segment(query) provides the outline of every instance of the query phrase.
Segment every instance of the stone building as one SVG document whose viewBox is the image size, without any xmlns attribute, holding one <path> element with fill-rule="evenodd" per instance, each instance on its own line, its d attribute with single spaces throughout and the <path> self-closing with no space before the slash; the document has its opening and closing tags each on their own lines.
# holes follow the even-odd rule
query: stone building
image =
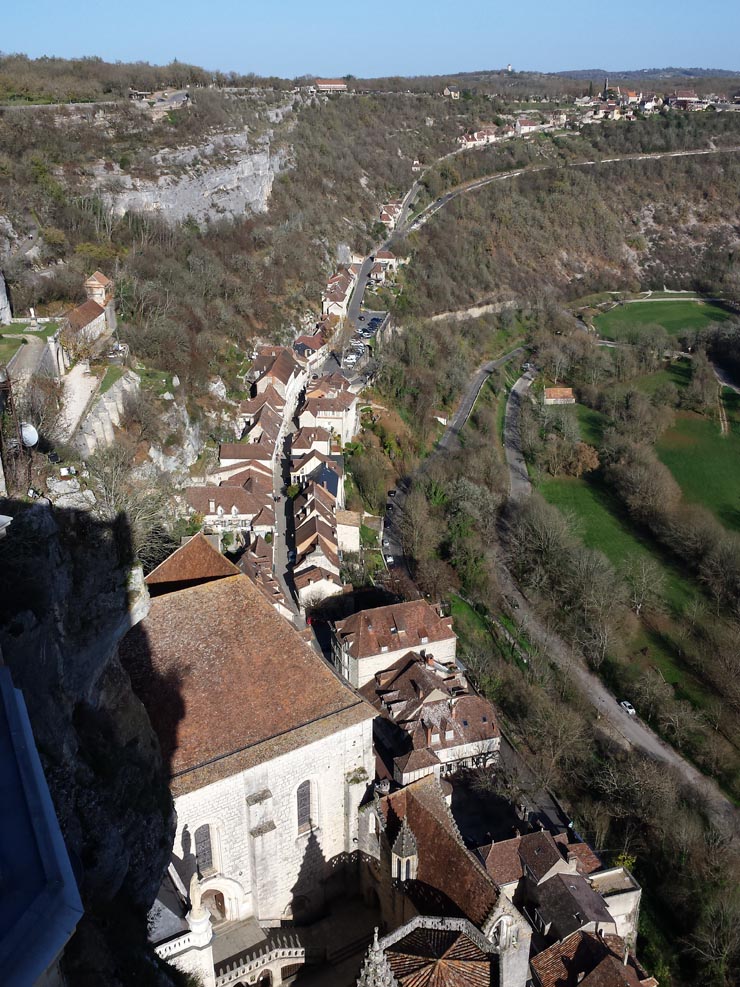
<svg viewBox="0 0 740 987">
<path fill-rule="evenodd" d="M 357 688 L 363 687 L 379 671 L 383 671 L 412 650 L 425 657 L 431 656 L 438 662 L 455 664 L 457 639 L 452 629 L 451 618 L 442 618 L 436 610 L 424 601 L 418 600 L 358 612 L 332 626 L 333 657 L 336 667 L 347 680 Z"/>
<path fill-rule="evenodd" d="M 496 974 L 495 979 L 477 981 L 505 987 L 525 987 L 528 981 L 531 931 L 526 921 L 465 846 L 439 783 L 434 777 L 427 777 L 389 795 L 377 795 L 361 808 L 359 840 L 365 863 L 362 873 L 364 894 L 379 908 L 382 930 L 397 930 L 401 938 L 411 932 L 419 932 L 426 940 L 426 948 L 432 948 L 438 930 L 464 932 L 487 957 L 494 953 L 497 960 L 487 968 Z M 390 983 L 394 981 L 367 979 L 367 962 L 359 984 Z M 379 944 L 389 961 L 388 947 Z"/>
<path fill-rule="evenodd" d="M 377 775 L 403 786 L 431 773 L 439 777 L 466 767 L 481 767 L 492 764 L 498 754 L 500 739 L 496 712 L 491 704 L 469 688 L 465 674 L 455 666 L 441 664 L 431 657 L 423 658 L 415 652 L 410 652 L 385 670 L 379 672 L 359 691 L 379 712 L 374 724 Z"/>
<path fill-rule="evenodd" d="M 358 809 L 373 773 L 372 708 L 337 677 L 244 574 L 235 574 L 202 536 L 191 540 L 156 571 L 157 594 L 147 615 L 121 642 L 121 658 L 156 730 L 169 773 L 177 824 L 170 869 L 160 898 L 154 932 L 160 953 L 179 966 L 199 973 L 207 984 L 217 983 L 213 962 L 203 962 L 203 950 L 211 950 L 214 962 L 242 938 L 242 952 L 285 922 L 301 922 L 320 914 L 329 898 L 342 894 L 357 880 Z M 204 922 L 187 891 L 194 877 L 209 921 Z M 162 702 L 175 691 L 178 700 Z"/>
</svg>

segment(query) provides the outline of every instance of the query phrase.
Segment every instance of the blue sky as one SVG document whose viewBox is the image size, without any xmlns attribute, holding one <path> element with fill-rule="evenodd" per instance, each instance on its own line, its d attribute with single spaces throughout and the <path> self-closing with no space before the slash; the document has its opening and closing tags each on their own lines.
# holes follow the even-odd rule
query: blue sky
<svg viewBox="0 0 740 987">
<path fill-rule="evenodd" d="M 517 3 L 494 0 L 400 0 L 386 4 L 331 0 L 125 0 L 108 6 L 81 0 L 3 0 L 0 16 L 0 51 L 63 56 L 98 55 L 108 60 L 166 62 L 176 58 L 209 68 L 289 77 L 304 74 L 365 76 L 431 74 L 499 67 L 511 62 L 515 69 L 549 71 L 578 68 L 624 69 L 673 65 L 739 69 L 740 2 L 736 0 L 705 0 L 700 5 L 683 0 L 622 0 L 615 8 L 589 0 L 531 0 Z"/>
</svg>

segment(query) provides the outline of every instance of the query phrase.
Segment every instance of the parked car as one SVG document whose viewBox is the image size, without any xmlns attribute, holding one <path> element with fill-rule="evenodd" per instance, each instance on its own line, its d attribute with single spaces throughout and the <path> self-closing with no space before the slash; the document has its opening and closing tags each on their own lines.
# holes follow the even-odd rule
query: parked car
<svg viewBox="0 0 740 987">
<path fill-rule="evenodd" d="M 390 541 L 387 539 L 383 539 L 382 544 L 383 547 L 386 548 L 390 547 Z"/>
<path fill-rule="evenodd" d="M 395 498 L 397 492 L 396 489 L 392 489 L 388 491 L 388 497 L 391 498 Z"/>
<path fill-rule="evenodd" d="M 388 567 L 392 567 L 394 564 L 394 557 L 391 555 L 387 555 L 385 560 Z"/>
<path fill-rule="evenodd" d="M 629 701 L 625 700 L 620 702 L 621 707 L 628 715 L 633 716 L 637 716 L 636 711 L 632 704 Z"/>
<path fill-rule="evenodd" d="M 296 550 L 292 549 L 288 551 L 287 558 L 289 564 L 294 564 L 297 558 L 296 554 Z"/>
</svg>

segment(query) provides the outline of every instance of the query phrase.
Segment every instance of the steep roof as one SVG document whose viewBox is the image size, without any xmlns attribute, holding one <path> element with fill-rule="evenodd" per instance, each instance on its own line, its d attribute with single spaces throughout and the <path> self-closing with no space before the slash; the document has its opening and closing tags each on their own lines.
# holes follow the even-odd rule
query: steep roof
<svg viewBox="0 0 740 987">
<path fill-rule="evenodd" d="M 150 573 L 145 579 L 152 595 L 156 595 L 231 576 L 238 573 L 238 569 L 212 546 L 204 534 L 201 531 L 174 552 Z"/>
<path fill-rule="evenodd" d="M 573 987 L 584 984 L 588 987 L 657 987 L 657 981 L 646 973 L 632 954 L 626 952 L 626 944 L 621 937 L 606 934 L 602 937 L 596 934 L 577 931 L 560 942 L 556 943 L 533 957 L 530 962 L 538 987 Z M 608 957 L 611 961 L 605 966 L 601 966 Z M 625 954 L 628 960 L 624 964 Z"/>
<path fill-rule="evenodd" d="M 121 659 L 151 719 L 169 768 L 173 793 L 178 795 L 197 789 L 374 716 L 373 711 L 302 639 L 296 630 L 278 614 L 251 580 L 240 574 L 154 598 L 148 615 L 125 636 L 120 645 Z"/>
<path fill-rule="evenodd" d="M 282 349 L 275 360 L 271 367 L 265 372 L 264 376 L 278 380 L 285 385 L 300 368 L 288 350 Z"/>
<path fill-rule="evenodd" d="M 343 644 L 347 644 L 349 652 L 354 658 L 362 658 L 381 653 L 381 648 L 385 646 L 394 651 L 404 648 L 411 650 L 455 637 L 450 620 L 441 618 L 433 608 L 422 599 L 359 612 L 335 624 L 335 634 Z"/>
<path fill-rule="evenodd" d="M 86 280 L 85 284 L 96 284 L 105 288 L 111 285 L 112 281 L 100 271 L 96 271 Z"/>
<path fill-rule="evenodd" d="M 416 907 L 429 909 L 426 914 L 464 916 L 480 929 L 486 922 L 498 901 L 498 892 L 493 882 L 465 846 L 437 780 L 432 776 L 428 776 L 380 799 L 380 809 L 385 819 L 388 842 L 392 847 L 405 818 L 413 834 L 418 848 L 417 880 L 411 883 L 408 893 L 417 898 Z"/>
<path fill-rule="evenodd" d="M 563 862 L 563 857 L 551 834 L 545 831 L 525 835 L 519 839 L 518 853 L 523 864 L 533 876 L 535 881 L 539 881 L 556 865 Z"/>
<path fill-rule="evenodd" d="M 240 443 L 222 443 L 219 447 L 219 458 L 220 462 L 227 460 L 236 463 L 243 461 L 246 467 L 250 460 L 268 460 L 272 458 L 272 450 L 271 450 L 256 442 L 242 442 Z"/>
<path fill-rule="evenodd" d="M 316 583 L 326 580 L 331 582 L 338 586 L 342 585 L 341 580 L 333 573 L 321 567 L 311 565 L 305 569 L 294 574 L 294 583 L 298 591 L 307 588 Z"/>
<path fill-rule="evenodd" d="M 87 326 L 104 314 L 105 309 L 93 300 L 88 300 L 68 313 L 67 320 L 72 328 L 79 331 Z"/>
</svg>

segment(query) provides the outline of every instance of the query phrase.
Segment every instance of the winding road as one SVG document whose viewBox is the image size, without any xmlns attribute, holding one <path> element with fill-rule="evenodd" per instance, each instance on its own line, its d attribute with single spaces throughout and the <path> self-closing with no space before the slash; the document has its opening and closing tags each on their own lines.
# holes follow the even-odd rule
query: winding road
<svg viewBox="0 0 740 987">
<path fill-rule="evenodd" d="M 740 832 L 740 812 L 725 796 L 717 784 L 702 773 L 662 740 L 638 716 L 631 716 L 622 709 L 617 699 L 564 640 L 545 627 L 533 611 L 529 602 L 519 589 L 503 562 L 499 561 L 497 572 L 501 589 L 516 611 L 517 620 L 528 639 L 537 644 L 551 660 L 567 673 L 596 710 L 597 718 L 606 720 L 611 730 L 615 732 L 629 745 L 668 765 L 676 771 L 684 783 L 700 795 L 707 813 L 714 821 L 725 825 L 734 833 Z M 504 445 L 510 483 L 510 503 L 522 502 L 530 495 L 531 487 L 521 444 L 520 421 L 522 403 L 536 374 L 530 370 L 518 379 L 512 388 L 507 401 L 505 420 Z"/>
<path fill-rule="evenodd" d="M 609 164 L 632 161 L 657 160 L 667 158 L 690 157 L 740 152 L 740 146 L 736 145 L 728 147 L 716 147 L 688 150 L 626 155 L 608 158 L 564 163 L 552 163 L 531 166 L 506 172 L 498 172 L 471 180 L 458 186 L 439 198 L 422 210 L 413 221 L 398 225 L 388 244 L 395 238 L 404 236 L 421 228 L 434 215 L 452 200 L 471 191 L 476 191 L 494 182 L 510 180 L 524 175 L 547 171 L 577 168 L 591 168 Z"/>
</svg>

